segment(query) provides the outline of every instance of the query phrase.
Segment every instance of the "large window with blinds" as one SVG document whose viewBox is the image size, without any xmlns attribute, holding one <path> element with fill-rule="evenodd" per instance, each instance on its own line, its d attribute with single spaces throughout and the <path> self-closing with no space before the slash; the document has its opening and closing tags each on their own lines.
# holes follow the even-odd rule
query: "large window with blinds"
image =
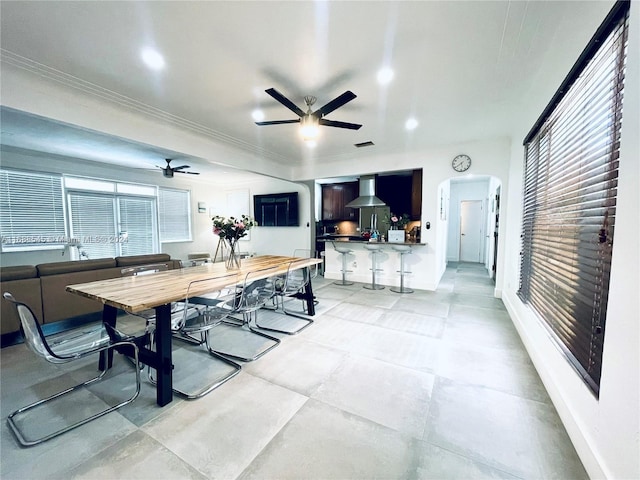
<svg viewBox="0 0 640 480">
<path fill-rule="evenodd" d="M 523 224 L 519 297 L 531 306 L 572 365 L 597 397 L 599 393 L 611 260 L 614 235 L 620 134 L 625 67 L 629 1 L 617 3 L 594 36 L 580 58 L 524 141 L 525 152 Z"/>
<path fill-rule="evenodd" d="M 50 248 L 60 248 L 67 243 L 63 197 L 61 177 L 53 175 L 10 170 L 0 170 L 0 219 L 1 251 L 6 252 L 22 250 L 40 250 Z"/>
<path fill-rule="evenodd" d="M 158 252 L 157 229 L 155 218 L 155 199 L 151 198 L 116 195 L 108 195 L 90 192 L 70 192 L 68 196 L 70 216 L 71 237 L 77 241 L 76 245 L 80 258 L 105 258 L 123 255 L 137 255 Z"/>
<path fill-rule="evenodd" d="M 143 185 L 69 175 L 64 176 L 7 169 L 0 169 L 0 231 L 2 252 L 71 248 L 72 258 L 98 258 L 155 253 L 159 251 L 159 242 L 182 242 L 191 240 L 190 192 L 186 190 L 160 188 L 150 185 Z"/>
</svg>

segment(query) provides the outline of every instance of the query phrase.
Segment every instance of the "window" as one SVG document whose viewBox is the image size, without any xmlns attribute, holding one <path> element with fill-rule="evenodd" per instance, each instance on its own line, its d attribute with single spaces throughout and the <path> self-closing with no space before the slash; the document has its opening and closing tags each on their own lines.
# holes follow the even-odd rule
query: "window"
<svg viewBox="0 0 640 480">
<path fill-rule="evenodd" d="M 91 192 L 73 192 L 68 194 L 68 202 L 70 207 L 71 231 L 72 237 L 78 242 L 77 246 L 80 258 L 87 258 L 91 259 L 113 257 L 123 255 L 134 255 L 154 253 L 158 251 L 155 216 L 155 199 L 143 197 L 120 196 L 108 195 Z"/>
<path fill-rule="evenodd" d="M 0 230 L 2 237 L 2 252 L 36 249 L 59 248 L 67 243 L 61 178 L 57 176 L 9 170 L 0 170 Z"/>
<path fill-rule="evenodd" d="M 597 397 L 599 390 L 615 219 L 616 194 L 627 36 L 627 16 L 629 1 L 617 3 L 584 52 L 524 142 L 526 155 L 525 161 L 522 248 L 519 297 L 532 307 L 570 362 Z"/>
<path fill-rule="evenodd" d="M 190 206 L 190 198 L 189 191 L 183 190 L 170 189 L 160 188 L 158 193 L 159 205 L 160 239 L 161 242 L 172 242 L 191 241 Z"/>
</svg>

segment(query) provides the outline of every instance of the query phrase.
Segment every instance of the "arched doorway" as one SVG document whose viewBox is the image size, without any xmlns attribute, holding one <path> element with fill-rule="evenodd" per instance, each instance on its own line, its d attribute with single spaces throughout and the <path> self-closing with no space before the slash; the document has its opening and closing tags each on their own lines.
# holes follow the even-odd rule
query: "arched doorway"
<svg viewBox="0 0 640 480">
<path fill-rule="evenodd" d="M 440 199 L 441 217 L 447 219 L 446 262 L 470 262 L 483 264 L 486 268 L 490 277 L 495 279 L 496 272 L 498 268 L 497 258 L 498 233 L 501 181 L 497 177 L 489 176 L 457 177 L 451 178 L 441 184 L 440 192 L 448 192 L 447 198 Z"/>
</svg>

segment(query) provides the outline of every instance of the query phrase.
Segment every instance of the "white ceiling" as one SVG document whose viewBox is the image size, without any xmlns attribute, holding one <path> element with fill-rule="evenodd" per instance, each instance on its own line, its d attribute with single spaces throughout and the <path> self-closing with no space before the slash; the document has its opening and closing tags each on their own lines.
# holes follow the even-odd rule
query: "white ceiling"
<svg viewBox="0 0 640 480">
<path fill-rule="evenodd" d="M 94 87 L 102 96 L 128 100 L 129 106 L 141 112 L 164 112 L 182 126 L 286 166 L 424 149 L 436 146 L 512 135 L 514 124 L 532 98 L 544 102 L 563 78 L 546 79 L 547 67 L 567 64 L 566 72 L 611 6 L 611 2 L 500 1 L 328 2 L 297 1 L 123 2 L 1 1 L 1 59 L 46 72 L 60 72 L 58 81 L 75 81 Z M 186 159 L 180 152 L 160 149 L 4 109 L 2 119 L 2 144 L 120 164 L 152 166 L 167 157 L 183 158 L 205 169 L 207 159 Z M 262 108 L 266 120 L 292 119 L 297 117 L 263 91 L 273 86 L 303 109 L 305 95 L 317 96 L 316 109 L 349 89 L 358 97 L 327 116 L 331 120 L 364 124 L 358 131 L 324 127 L 317 147 L 310 151 L 302 144 L 295 125 L 256 126 L 250 116 L 253 109 Z M 166 58 L 166 68 L 158 72 L 148 69 L 139 58 L 142 47 L 154 47 Z M 386 64 L 396 72 L 393 81 L 385 88 L 376 83 L 376 72 Z M 403 128 L 408 117 L 415 117 L 420 125 L 410 133 Z M 375 146 L 356 150 L 355 143 L 373 140 Z"/>
</svg>

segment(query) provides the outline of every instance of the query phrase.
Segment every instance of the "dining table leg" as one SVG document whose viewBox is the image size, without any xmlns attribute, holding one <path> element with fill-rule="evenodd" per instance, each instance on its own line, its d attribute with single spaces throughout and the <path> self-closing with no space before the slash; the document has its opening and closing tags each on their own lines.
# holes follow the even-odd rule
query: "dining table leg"
<svg viewBox="0 0 640 480">
<path fill-rule="evenodd" d="M 164 406 L 172 401 L 172 371 L 173 367 L 172 363 L 171 332 L 171 304 L 165 304 L 155 308 L 156 316 L 155 339 L 157 366 L 157 382 L 156 389 L 157 405 Z"/>
<path fill-rule="evenodd" d="M 304 295 L 307 307 L 307 315 L 311 316 L 315 316 L 315 304 L 311 281 L 310 279 L 305 286 L 303 290 L 303 295 Z"/>
</svg>

